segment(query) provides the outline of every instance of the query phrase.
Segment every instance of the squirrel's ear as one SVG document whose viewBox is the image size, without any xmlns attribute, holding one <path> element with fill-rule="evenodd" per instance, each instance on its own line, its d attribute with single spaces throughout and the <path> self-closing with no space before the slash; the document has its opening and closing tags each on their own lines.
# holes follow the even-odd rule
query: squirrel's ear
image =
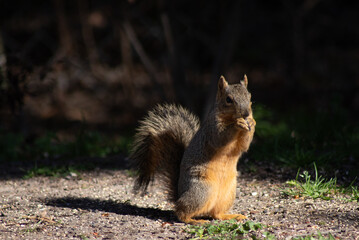
<svg viewBox="0 0 359 240">
<path fill-rule="evenodd" d="M 240 81 L 242 85 L 244 85 L 247 89 L 248 83 L 248 79 L 246 74 L 244 74 L 244 79 Z"/>
<path fill-rule="evenodd" d="M 228 86 L 228 84 L 224 77 L 225 76 L 221 76 L 218 82 L 218 90 L 222 91 L 222 90 Z"/>
</svg>

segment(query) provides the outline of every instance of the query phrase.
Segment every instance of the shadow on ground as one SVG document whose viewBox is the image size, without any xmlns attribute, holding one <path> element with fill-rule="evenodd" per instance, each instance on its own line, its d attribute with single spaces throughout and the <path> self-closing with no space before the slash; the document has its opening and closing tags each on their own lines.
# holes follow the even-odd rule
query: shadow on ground
<svg viewBox="0 0 359 240">
<path fill-rule="evenodd" d="M 115 201 L 109 200 L 103 200 L 88 198 L 68 197 L 59 198 L 46 199 L 42 201 L 49 206 L 70 208 L 75 209 L 80 209 L 94 211 L 98 210 L 99 211 L 110 212 L 122 215 L 140 216 L 155 220 L 160 219 L 166 222 L 170 222 L 172 223 L 177 221 L 173 211 L 167 210 L 163 210 L 156 208 L 148 208 L 140 207 L 126 203 L 120 203 Z"/>
</svg>

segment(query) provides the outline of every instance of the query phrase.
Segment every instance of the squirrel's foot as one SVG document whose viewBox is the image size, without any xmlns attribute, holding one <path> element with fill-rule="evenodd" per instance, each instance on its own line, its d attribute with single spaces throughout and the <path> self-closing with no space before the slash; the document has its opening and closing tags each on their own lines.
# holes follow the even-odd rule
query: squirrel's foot
<svg viewBox="0 0 359 240">
<path fill-rule="evenodd" d="M 184 219 L 179 219 L 183 222 L 188 224 L 197 225 L 202 225 L 206 223 L 208 223 L 211 221 L 200 219 L 196 220 L 192 218 L 188 218 Z"/>
<path fill-rule="evenodd" d="M 214 219 L 223 220 L 228 220 L 233 219 L 240 220 L 247 219 L 247 217 L 241 214 L 220 214 L 213 216 Z"/>
<path fill-rule="evenodd" d="M 248 131 L 250 131 L 250 127 L 248 121 L 243 118 L 238 118 L 240 119 L 237 119 L 236 123 L 237 127 L 244 129 Z"/>
</svg>

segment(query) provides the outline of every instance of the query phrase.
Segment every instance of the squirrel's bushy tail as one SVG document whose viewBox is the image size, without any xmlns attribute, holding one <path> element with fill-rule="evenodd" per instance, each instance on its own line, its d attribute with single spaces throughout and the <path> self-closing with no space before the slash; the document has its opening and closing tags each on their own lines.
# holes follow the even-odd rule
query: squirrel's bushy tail
<svg viewBox="0 0 359 240">
<path fill-rule="evenodd" d="M 146 191 L 149 184 L 154 178 L 156 172 L 162 177 L 163 182 L 169 193 L 170 200 L 175 201 L 177 197 L 178 182 L 179 176 L 181 159 L 185 150 L 192 138 L 199 128 L 199 122 L 198 118 L 187 110 L 180 106 L 166 104 L 156 106 L 153 110 L 149 112 L 145 119 L 141 121 L 136 133 L 130 157 L 133 169 L 137 170 L 138 174 L 135 185 L 135 191 Z"/>
</svg>

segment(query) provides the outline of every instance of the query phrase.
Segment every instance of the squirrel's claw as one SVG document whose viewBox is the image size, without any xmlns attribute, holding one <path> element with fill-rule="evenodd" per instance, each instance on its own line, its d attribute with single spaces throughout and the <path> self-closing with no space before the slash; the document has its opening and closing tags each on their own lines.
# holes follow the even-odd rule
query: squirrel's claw
<svg viewBox="0 0 359 240">
<path fill-rule="evenodd" d="M 251 131 L 251 125 L 246 118 L 245 122 L 246 121 L 248 128 L 249 131 Z"/>
<path fill-rule="evenodd" d="M 236 125 L 237 126 L 246 130 L 249 131 L 251 130 L 249 123 L 244 119 L 243 118 L 239 118 L 238 120 L 237 118 Z"/>
<path fill-rule="evenodd" d="M 252 118 L 247 118 L 246 121 L 248 125 L 249 130 L 250 132 L 252 128 L 256 125 L 256 121 Z"/>
</svg>

